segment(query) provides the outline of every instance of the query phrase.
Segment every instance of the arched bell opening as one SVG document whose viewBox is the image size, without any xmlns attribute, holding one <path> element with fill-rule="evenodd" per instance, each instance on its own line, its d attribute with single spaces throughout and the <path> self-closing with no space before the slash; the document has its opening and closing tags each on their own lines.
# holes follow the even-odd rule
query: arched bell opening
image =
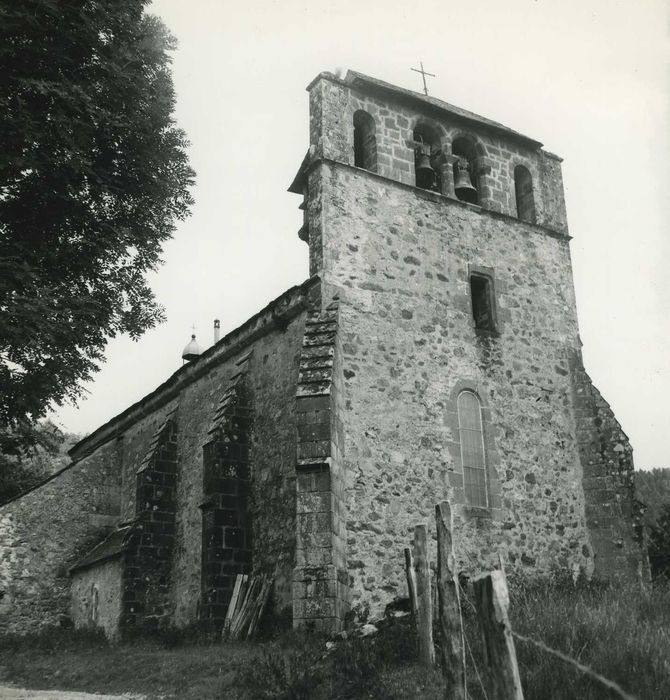
<svg viewBox="0 0 670 700">
<path fill-rule="evenodd" d="M 454 178 L 454 189 L 456 196 L 459 200 L 474 204 L 479 204 L 479 187 L 477 171 L 477 155 L 474 143 L 466 137 L 459 137 L 453 141 L 452 146 Z"/>
<path fill-rule="evenodd" d="M 442 152 L 440 138 L 438 131 L 425 123 L 416 126 L 413 132 L 415 175 L 415 185 L 420 188 L 437 192 L 442 192 L 442 174 L 441 170 Z"/>
<path fill-rule="evenodd" d="M 359 110 L 354 113 L 353 119 L 354 129 L 354 165 L 373 172 L 377 172 L 377 155 L 375 125 L 374 118 L 368 113 L 363 110 Z"/>
</svg>

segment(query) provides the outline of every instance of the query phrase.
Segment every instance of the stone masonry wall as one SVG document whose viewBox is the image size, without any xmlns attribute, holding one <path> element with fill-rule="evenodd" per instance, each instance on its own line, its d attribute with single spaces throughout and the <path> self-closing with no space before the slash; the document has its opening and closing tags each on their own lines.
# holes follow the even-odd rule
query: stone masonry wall
<svg viewBox="0 0 670 700">
<path fill-rule="evenodd" d="M 173 400 L 147 415 L 143 416 L 132 425 L 127 428 L 117 440 L 118 444 L 117 455 L 118 462 L 117 467 L 122 475 L 121 502 L 121 522 L 133 520 L 137 517 L 137 474 L 147 457 L 153 453 L 155 442 L 170 415 L 174 415 L 178 405 L 178 400 Z"/>
<path fill-rule="evenodd" d="M 642 519 L 635 497 L 634 470 L 631 445 L 608 404 L 594 385 L 583 367 L 580 354 L 575 353 L 570 363 L 579 450 L 584 472 L 584 488 L 586 503 L 586 521 L 594 551 L 595 575 L 603 579 L 637 576 L 644 579 L 648 576 L 646 555 L 643 548 Z"/>
<path fill-rule="evenodd" d="M 119 625 L 121 614 L 122 584 L 122 564 L 118 558 L 99 563 L 94 567 L 76 571 L 73 575 L 72 584 L 72 592 L 71 615 L 75 628 L 102 628 L 108 638 L 115 640 L 119 638 Z"/>
<path fill-rule="evenodd" d="M 353 136 L 354 132 L 353 117 L 357 110 L 364 110 L 374 119 L 376 130 L 377 162 L 376 173 L 408 185 L 415 185 L 413 130 L 418 125 L 429 125 L 439 136 L 439 145 L 444 155 L 443 195 L 455 197 L 451 168 L 452 144 L 455 139 L 466 135 L 476 147 L 479 196 L 483 208 L 517 217 L 514 181 L 514 170 L 517 165 L 524 165 L 532 175 L 537 224 L 567 233 L 567 223 L 559 158 L 538 148 L 532 141 L 503 135 L 484 125 L 470 123 L 456 116 L 442 112 L 429 103 L 423 103 L 420 94 L 412 101 L 401 95 L 394 98 L 367 85 L 365 89 L 331 77 L 319 78 L 310 88 L 310 142 L 315 148 L 313 157 L 322 157 L 350 165 L 354 165 Z"/>
<path fill-rule="evenodd" d="M 138 630 L 146 632 L 170 627 L 173 617 L 170 598 L 171 570 L 174 552 L 176 509 L 176 492 L 178 473 L 178 428 L 172 412 L 155 433 L 147 453 L 136 472 L 136 507 L 133 530 L 123 556 L 123 584 L 120 628 L 124 634 Z"/>
<path fill-rule="evenodd" d="M 349 606 L 348 583 L 346 568 L 344 477 L 342 466 L 342 451 L 343 443 L 341 387 L 342 381 L 337 326 L 337 302 L 332 302 L 323 312 L 315 311 L 307 320 L 300 362 L 299 382 L 296 399 L 297 457 L 296 565 L 293 574 L 293 623 L 296 627 L 310 625 L 320 630 L 331 632 L 340 631 Z"/>
<path fill-rule="evenodd" d="M 46 484 L 0 508 L 0 632 L 26 633 L 35 631 L 43 626 L 59 624 L 63 616 L 69 615 L 70 601 L 70 578 L 67 569 L 115 527 L 119 519 L 120 476 L 117 469 L 117 445 L 111 441 L 100 451 L 67 469 Z"/>
<path fill-rule="evenodd" d="M 324 296 L 339 294 L 344 386 L 344 469 L 347 479 L 347 557 L 354 602 L 365 599 L 377 610 L 392 597 L 405 594 L 402 552 L 416 523 L 425 521 L 433 532 L 433 505 L 444 498 L 456 505 L 457 553 L 462 567 L 469 573 L 493 564 L 501 552 L 512 569 L 537 573 L 592 566 L 592 552 L 585 523 L 582 475 L 574 426 L 569 361 L 579 344 L 567 239 L 538 227 L 412 187 L 404 186 L 347 165 L 322 163 L 310 173 L 310 190 L 322 192 L 323 266 Z M 453 417 L 455 390 L 464 385 L 479 393 L 486 408 L 485 428 L 490 444 L 488 459 L 497 479 L 490 481 L 492 507 L 485 512 L 463 505 Z M 495 282 L 499 334 L 483 335 L 474 330 L 468 275 L 472 265 L 490 270 Z"/>
<path fill-rule="evenodd" d="M 275 575 L 274 605 L 277 612 L 291 608 L 291 583 L 295 552 L 295 399 L 301 343 L 307 309 L 319 303 L 319 282 L 317 278 L 291 289 L 196 360 L 181 368 L 162 386 L 78 444 L 71 452 L 75 465 L 39 489 L 0 508 L 0 630 L 20 632 L 59 622 L 60 616 L 68 613 L 70 601 L 69 567 L 105 539 L 120 522 L 135 521 L 138 507 L 137 472 L 151 447 L 153 438 L 171 413 L 178 428 L 178 443 L 171 456 L 176 458 L 175 520 L 175 537 L 170 567 L 165 579 L 169 589 L 169 601 L 161 609 L 170 611 L 167 623 L 182 626 L 198 621 L 201 598 L 203 451 L 214 416 L 232 376 L 239 371 L 238 360 L 247 356 L 250 393 L 263 409 L 255 418 L 250 450 L 254 471 L 251 476 L 249 501 L 253 524 L 253 569 Z"/>
<path fill-rule="evenodd" d="M 255 412 L 250 445 L 250 457 L 253 467 L 250 477 L 249 508 L 253 531 L 253 570 L 275 575 L 274 598 L 275 609 L 282 610 L 291 606 L 291 581 L 295 548 L 295 462 L 294 399 L 298 376 L 298 364 L 305 314 L 301 312 L 285 321 L 277 317 L 270 330 L 216 366 L 208 369 L 207 374 L 186 388 L 180 396 L 178 419 L 180 430 L 180 474 L 177 497 L 177 533 L 172 591 L 175 609 L 175 623 L 180 626 L 194 622 L 199 618 L 202 589 L 201 571 L 202 563 L 203 512 L 201 506 L 206 499 L 203 490 L 203 447 L 212 439 L 208 433 L 220 402 L 232 378 L 240 370 L 236 362 L 252 351 L 247 360 L 248 387 L 253 405 L 260 408 Z"/>
<path fill-rule="evenodd" d="M 252 529 L 249 504 L 249 487 L 252 468 L 250 461 L 250 438 L 252 433 L 253 413 L 245 372 L 247 363 L 246 359 L 224 394 L 209 432 L 210 440 L 203 448 L 203 480 L 202 577 L 201 620 L 210 632 L 220 632 L 223 627 L 227 610 L 233 592 L 237 574 L 250 574 L 252 561 Z"/>
</svg>

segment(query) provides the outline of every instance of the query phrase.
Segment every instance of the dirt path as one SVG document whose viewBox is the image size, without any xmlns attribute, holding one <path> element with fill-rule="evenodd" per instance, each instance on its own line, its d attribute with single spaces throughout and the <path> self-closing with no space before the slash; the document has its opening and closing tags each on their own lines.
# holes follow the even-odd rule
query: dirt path
<svg viewBox="0 0 670 700">
<path fill-rule="evenodd" d="M 103 695 L 69 691 L 47 690 L 31 690 L 5 686 L 0 686 L 0 699 L 5 700 L 143 700 L 145 696 L 131 694 L 115 695 Z"/>
</svg>

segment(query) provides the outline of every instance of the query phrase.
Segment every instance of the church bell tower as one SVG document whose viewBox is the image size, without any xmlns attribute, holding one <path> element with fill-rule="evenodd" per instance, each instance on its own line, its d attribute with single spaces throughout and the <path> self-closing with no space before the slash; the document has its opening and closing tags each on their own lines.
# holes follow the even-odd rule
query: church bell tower
<svg viewBox="0 0 670 700">
<path fill-rule="evenodd" d="M 303 197 L 304 222 L 299 234 L 309 247 L 310 275 L 321 277 L 323 306 L 338 297 L 338 321 L 342 448 L 338 453 L 341 490 L 337 520 L 346 524 L 338 570 L 349 585 L 350 602 L 367 601 L 374 608 L 405 590 L 401 554 L 416 522 L 431 523 L 434 504 L 447 499 L 455 512 L 461 568 L 472 573 L 492 566 L 500 553 L 512 569 L 538 576 L 560 568 L 608 578 L 639 571 L 644 559 L 636 536 L 631 444 L 582 366 L 560 158 L 544 149 L 541 143 L 494 121 L 441 101 L 349 70 L 344 78 L 322 72 L 310 85 L 310 147 L 290 190 Z"/>
</svg>

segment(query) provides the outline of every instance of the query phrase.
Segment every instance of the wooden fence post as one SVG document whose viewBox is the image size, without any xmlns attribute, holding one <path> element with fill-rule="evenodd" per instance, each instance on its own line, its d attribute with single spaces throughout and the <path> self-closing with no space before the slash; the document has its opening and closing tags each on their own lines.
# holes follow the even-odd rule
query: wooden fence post
<svg viewBox="0 0 670 700">
<path fill-rule="evenodd" d="M 523 700 L 523 695 L 510 623 L 508 617 L 509 597 L 504 572 L 497 570 L 477 577 L 473 582 L 477 610 L 484 641 L 485 660 L 488 672 L 488 700 Z"/>
<path fill-rule="evenodd" d="M 416 578 L 414 570 L 414 564 L 410 548 L 404 548 L 405 561 L 405 565 L 411 614 L 416 626 L 417 613 L 418 605 L 417 605 L 416 582 Z"/>
<path fill-rule="evenodd" d="M 458 583 L 458 576 L 452 544 L 453 521 L 450 505 L 446 501 L 435 506 L 435 512 L 437 531 L 437 584 L 439 599 L 439 614 L 442 649 L 443 670 L 446 682 L 445 700 L 466 700 L 465 654 Z"/>
<path fill-rule="evenodd" d="M 426 525 L 417 525 L 414 531 L 413 552 L 416 581 L 417 605 L 417 626 L 420 663 L 429 666 L 433 666 L 435 662 L 435 655 L 432 632 L 431 587 L 430 571 L 427 553 L 426 532 Z"/>
</svg>

